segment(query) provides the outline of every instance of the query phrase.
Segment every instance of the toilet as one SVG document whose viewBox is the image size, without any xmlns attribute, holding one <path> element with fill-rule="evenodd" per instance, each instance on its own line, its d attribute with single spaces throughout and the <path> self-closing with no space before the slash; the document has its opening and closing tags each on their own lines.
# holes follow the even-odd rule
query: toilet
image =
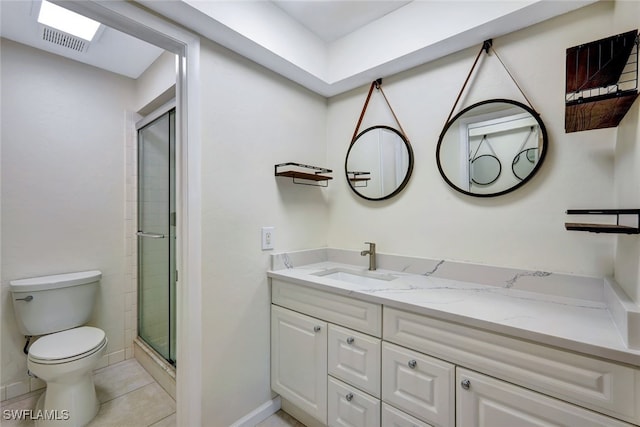
<svg viewBox="0 0 640 427">
<path fill-rule="evenodd" d="M 83 325 L 90 320 L 102 272 L 95 270 L 15 280 L 9 282 L 16 318 L 20 332 L 26 336 L 41 336 L 28 348 L 27 365 L 30 373 L 47 383 L 46 391 L 39 399 L 34 412 L 36 416 L 36 426 L 41 427 L 59 426 L 78 427 L 84 426 L 95 417 L 100 406 L 96 395 L 92 372 L 105 352 L 108 340 L 104 331 L 98 328 Z"/>
</svg>

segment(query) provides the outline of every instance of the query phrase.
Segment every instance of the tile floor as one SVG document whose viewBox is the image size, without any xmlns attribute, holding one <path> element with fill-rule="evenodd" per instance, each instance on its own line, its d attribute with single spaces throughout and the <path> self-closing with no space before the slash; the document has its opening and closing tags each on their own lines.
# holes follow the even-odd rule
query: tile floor
<svg viewBox="0 0 640 427">
<path fill-rule="evenodd" d="M 98 370 L 94 374 L 97 395 L 101 405 L 100 409 L 97 415 L 87 427 L 176 427 L 175 413 L 176 407 L 175 402 L 134 359 L 130 359 Z M 2 410 L 33 409 L 42 391 L 37 391 L 24 396 L 2 402 Z M 33 420 L 10 420 L 0 419 L 2 427 L 16 426 L 25 427 L 35 426 Z"/>
<path fill-rule="evenodd" d="M 304 425 L 288 414 L 281 410 L 280 410 L 265 420 L 257 424 L 256 427 L 305 427 Z"/>
<path fill-rule="evenodd" d="M 101 405 L 99 412 L 87 427 L 176 427 L 175 402 L 154 380 L 135 359 L 131 359 L 97 370 L 94 374 L 94 379 L 97 395 Z M 3 401 L 0 405 L 2 410 L 12 410 L 33 409 L 43 391 L 37 391 L 14 399 Z M 260 423 L 255 427 L 305 427 L 283 411 L 279 411 Z M 33 427 L 35 423 L 31 420 L 6 420 L 0 417 L 0 426 L 5 427 Z"/>
</svg>

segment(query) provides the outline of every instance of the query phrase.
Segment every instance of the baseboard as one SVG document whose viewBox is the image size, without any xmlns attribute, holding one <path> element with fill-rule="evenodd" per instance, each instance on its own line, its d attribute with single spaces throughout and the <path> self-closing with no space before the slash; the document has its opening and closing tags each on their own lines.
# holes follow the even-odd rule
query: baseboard
<svg viewBox="0 0 640 427">
<path fill-rule="evenodd" d="M 281 403 L 280 396 L 276 396 L 275 398 L 271 400 L 266 402 L 251 412 L 240 419 L 233 423 L 230 427 L 255 427 L 259 423 L 277 412 L 281 408 Z"/>
</svg>

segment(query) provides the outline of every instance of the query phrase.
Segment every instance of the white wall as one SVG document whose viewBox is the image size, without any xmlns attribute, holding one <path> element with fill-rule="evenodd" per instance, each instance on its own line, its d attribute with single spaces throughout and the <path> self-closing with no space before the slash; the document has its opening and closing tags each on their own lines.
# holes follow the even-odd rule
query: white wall
<svg viewBox="0 0 640 427">
<path fill-rule="evenodd" d="M 135 103 L 135 111 L 139 112 L 143 116 L 152 112 L 175 97 L 175 88 L 177 68 L 176 67 L 176 55 L 170 52 L 166 51 L 155 60 L 154 63 L 136 80 Z"/>
<path fill-rule="evenodd" d="M 133 80 L 2 39 L 1 62 L 2 114 L 1 118 L 2 160 L 2 295 L 2 386 L 15 385 L 7 389 L 8 395 L 27 391 L 19 384 L 26 381 L 26 358 L 22 351 L 25 341 L 16 328 L 7 282 L 13 279 L 98 268 L 103 274 L 99 296 L 91 323 L 105 330 L 109 340 L 107 351 L 112 362 L 124 359 L 125 218 L 125 110 L 132 107 Z"/>
<path fill-rule="evenodd" d="M 615 207 L 634 209 L 640 209 L 640 103 L 637 99 L 633 106 L 629 111 L 619 126 L 615 155 L 616 168 L 615 179 L 616 200 Z M 615 259 L 615 279 L 625 290 L 630 297 L 640 304 L 640 237 L 636 235 L 619 235 L 617 239 Z M 637 219 L 630 217 L 622 217 L 621 221 L 630 221 L 629 225 L 637 226 Z"/>
<path fill-rule="evenodd" d="M 494 40 L 494 47 L 545 122 L 549 136 L 549 152 L 542 169 L 527 185 L 507 195 L 485 199 L 465 196 L 448 187 L 437 170 L 435 156 L 438 137 L 479 48 L 469 49 L 383 80 L 383 88 L 412 143 L 415 153 L 415 168 L 410 183 L 400 195 L 386 202 L 368 202 L 352 194 L 341 171 L 344 157 L 368 88 L 364 87 L 329 99 L 327 138 L 328 166 L 338 171 L 330 189 L 330 215 L 329 246 L 353 249 L 363 248 L 363 241 L 375 241 L 382 252 L 593 276 L 613 274 L 615 236 L 565 231 L 564 222 L 572 220 L 564 212 L 572 208 L 604 208 L 614 206 L 614 149 L 616 129 L 606 129 L 568 134 L 564 133 L 565 48 L 639 27 L 637 7 L 633 2 L 600 2 L 593 5 Z M 483 54 L 476 73 L 457 110 L 487 98 L 510 98 L 526 103 L 496 58 Z M 362 128 L 375 123 L 393 124 L 389 117 L 377 118 L 368 112 Z M 370 104 L 383 102 L 379 95 Z"/>
<path fill-rule="evenodd" d="M 274 164 L 291 161 L 321 166 L 326 158 L 326 100 L 273 73 L 210 42 L 203 41 L 201 55 L 202 97 L 202 238 L 203 388 L 203 419 L 210 425 L 229 425 L 271 398 L 270 383 L 270 295 L 265 273 L 269 266 L 269 251 L 260 251 L 261 226 L 275 226 L 275 250 L 291 250 L 325 246 L 327 225 L 326 189 L 293 184 L 290 179 L 274 177 Z"/>
<path fill-rule="evenodd" d="M 617 139 L 615 153 L 615 183 L 616 207 L 640 209 L 640 101 L 636 100 L 634 104 L 620 124 L 617 130 Z M 615 263 L 615 278 L 622 286 L 630 297 L 640 304 L 640 237 L 636 235 L 621 235 L 617 237 Z M 616 5 L 620 12 L 616 14 L 616 21 L 622 28 L 635 29 L 640 27 L 640 2 L 626 2 Z M 631 225 L 639 225 L 630 217 Z"/>
</svg>

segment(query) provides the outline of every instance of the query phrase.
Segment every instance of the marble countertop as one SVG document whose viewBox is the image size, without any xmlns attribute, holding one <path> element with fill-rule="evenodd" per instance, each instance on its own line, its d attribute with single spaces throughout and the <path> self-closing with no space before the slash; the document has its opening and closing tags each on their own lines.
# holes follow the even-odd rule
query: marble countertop
<svg viewBox="0 0 640 427">
<path fill-rule="evenodd" d="M 366 267 L 332 261 L 323 261 L 298 266 L 288 265 L 283 268 L 274 268 L 268 272 L 268 277 L 344 295 L 465 325 L 607 359 L 634 365 L 640 367 L 640 351 L 626 347 L 609 307 L 603 298 L 594 297 L 593 283 L 582 288 L 592 288 L 587 294 L 571 297 L 569 292 L 552 294 L 518 289 L 510 285 L 498 286 L 435 276 L 431 274 L 420 274 L 384 269 L 377 269 L 374 274 L 395 276 L 391 281 L 377 281 L 373 284 L 356 284 L 314 274 L 332 269 L 341 268 L 369 274 Z"/>
</svg>

